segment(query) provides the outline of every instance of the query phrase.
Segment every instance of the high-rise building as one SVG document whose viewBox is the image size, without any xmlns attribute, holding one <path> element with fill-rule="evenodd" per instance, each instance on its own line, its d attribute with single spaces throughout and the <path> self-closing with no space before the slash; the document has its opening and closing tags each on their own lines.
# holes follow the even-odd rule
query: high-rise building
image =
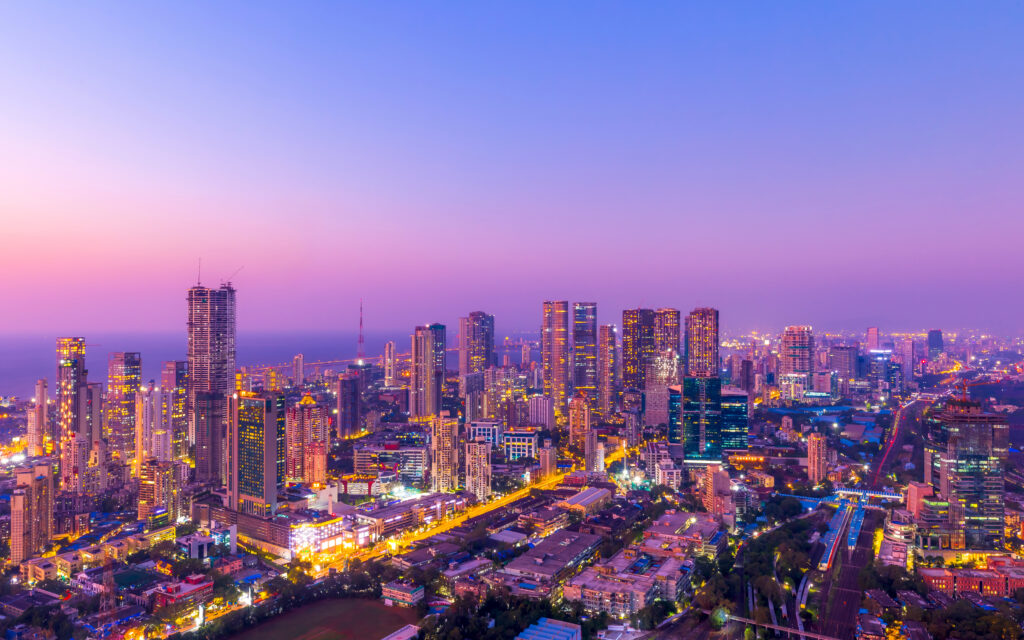
<svg viewBox="0 0 1024 640">
<path fill-rule="evenodd" d="M 305 383 L 304 362 L 304 354 L 297 354 L 293 360 L 293 376 L 294 386 L 301 388 Z"/>
<path fill-rule="evenodd" d="M 780 354 L 780 375 L 810 375 L 814 369 L 815 343 L 812 326 L 787 326 L 782 336 Z"/>
<path fill-rule="evenodd" d="M 86 384 L 85 395 L 85 405 L 81 413 L 85 420 L 84 429 L 85 438 L 90 444 L 104 438 L 103 431 L 105 415 L 105 396 L 102 383 L 91 383 Z"/>
<path fill-rule="evenodd" d="M 277 485 L 285 479 L 285 417 L 283 397 L 278 394 L 266 393 L 238 392 L 229 397 L 230 423 L 228 431 L 228 490 L 229 508 L 240 512 L 262 517 L 273 516 L 277 507 Z"/>
<path fill-rule="evenodd" d="M 139 477 L 142 463 L 151 458 L 160 461 L 173 461 L 173 396 L 162 388 L 149 384 L 140 388 L 136 393 L 134 440 L 133 444 L 134 452 L 131 459 L 133 477 Z"/>
<path fill-rule="evenodd" d="M 490 460 L 492 445 L 484 441 L 479 441 L 471 441 L 466 443 L 466 480 L 465 484 L 466 490 L 475 495 L 478 501 L 485 501 L 491 496 L 491 460 Z"/>
<path fill-rule="evenodd" d="M 807 467 L 809 481 L 814 484 L 820 483 L 827 478 L 828 473 L 827 464 L 828 452 L 826 435 L 818 433 L 813 433 L 808 436 L 807 442 L 808 460 Z"/>
<path fill-rule="evenodd" d="M 542 478 L 547 478 L 557 472 L 557 450 L 552 444 L 551 440 L 547 439 L 542 447 L 538 451 L 538 459 L 540 467 L 540 474 Z"/>
<path fill-rule="evenodd" d="M 52 440 L 49 423 L 48 405 L 49 401 L 47 380 L 44 378 L 37 380 L 31 406 L 27 409 L 27 434 L 26 434 L 28 454 L 32 456 L 38 456 L 45 455 L 48 443 Z"/>
<path fill-rule="evenodd" d="M 913 337 L 907 336 L 899 339 L 898 343 L 896 344 L 897 354 L 902 372 L 902 378 L 905 384 L 913 381 L 917 362 L 916 347 Z"/>
<path fill-rule="evenodd" d="M 81 449 L 75 446 L 76 439 L 91 440 L 91 431 L 86 414 L 87 398 L 87 370 L 85 366 L 85 339 L 80 337 L 57 338 L 56 352 L 57 356 L 57 428 L 59 437 L 60 465 L 60 488 L 66 491 L 81 492 L 80 474 L 84 472 L 86 461 L 75 454 Z"/>
<path fill-rule="evenodd" d="M 585 394 L 586 399 L 592 406 L 596 406 L 598 401 L 598 350 L 597 305 L 591 302 L 575 302 L 573 306 L 573 344 L 572 348 L 573 376 L 573 386 L 577 394 Z"/>
<path fill-rule="evenodd" d="M 185 462 L 189 459 L 190 453 L 188 414 L 188 376 L 187 361 L 166 361 L 162 363 L 160 387 L 166 398 L 170 412 L 169 420 L 171 431 L 172 460 Z"/>
<path fill-rule="evenodd" d="M 686 321 L 686 371 L 688 376 L 695 377 L 719 377 L 719 313 L 717 309 L 709 308 L 696 308 L 688 314 Z"/>
<path fill-rule="evenodd" d="M 928 331 L 927 340 L 928 356 L 929 360 L 935 360 L 944 352 L 943 332 L 939 329 L 932 329 Z"/>
<path fill-rule="evenodd" d="M 669 351 L 675 354 L 680 354 L 681 335 L 680 330 L 680 310 L 673 308 L 662 308 L 655 311 L 654 321 L 655 325 L 654 330 L 655 350 L 659 355 Z"/>
<path fill-rule="evenodd" d="M 615 411 L 617 403 L 616 398 L 617 381 L 616 377 L 617 359 L 617 334 L 615 325 L 602 325 L 599 330 L 598 343 L 598 408 L 602 413 L 607 414 Z"/>
<path fill-rule="evenodd" d="M 577 396 L 572 399 L 569 404 L 569 420 L 570 442 L 573 446 L 583 447 L 585 442 L 586 435 L 591 431 L 591 410 L 589 404 L 583 397 Z"/>
<path fill-rule="evenodd" d="M 554 402 L 549 396 L 543 395 L 539 395 L 529 398 L 528 403 L 528 415 L 530 424 L 553 428 L 555 425 Z"/>
<path fill-rule="evenodd" d="M 175 522 L 179 516 L 185 515 L 182 510 L 180 477 L 181 473 L 180 462 L 162 461 L 155 458 L 147 458 L 141 462 L 139 476 L 138 519 L 147 520 L 161 510 L 166 510 L 170 522 Z"/>
<path fill-rule="evenodd" d="M 721 461 L 723 445 L 721 377 L 694 377 L 686 376 L 683 381 L 681 392 L 681 420 L 684 455 L 686 462 Z"/>
<path fill-rule="evenodd" d="M 362 398 L 362 380 L 358 374 L 351 371 L 340 375 L 337 381 L 335 391 L 337 405 L 336 409 L 337 413 L 336 433 L 339 438 L 349 438 L 361 431 L 363 407 Z"/>
<path fill-rule="evenodd" d="M 443 415 L 434 416 L 431 422 L 431 439 L 430 443 L 431 463 L 430 475 L 431 483 L 431 491 L 436 492 L 448 492 L 458 489 L 458 472 L 459 468 L 458 451 L 458 419 L 449 417 L 446 411 Z"/>
<path fill-rule="evenodd" d="M 877 327 L 868 327 L 866 333 L 866 346 L 868 351 L 877 350 L 881 348 L 879 328 Z"/>
<path fill-rule="evenodd" d="M 561 420 L 566 414 L 570 383 L 569 376 L 569 348 L 568 301 L 544 301 L 541 336 L 542 348 L 542 360 L 544 379 L 544 394 L 553 399 L 556 420 Z"/>
<path fill-rule="evenodd" d="M 441 402 L 445 373 L 444 363 L 445 353 L 445 326 L 440 324 L 417 326 L 412 339 L 412 364 L 409 406 L 410 414 L 414 417 L 436 416 L 441 410 Z"/>
<path fill-rule="evenodd" d="M 944 445 L 939 455 L 938 493 L 949 502 L 950 530 L 951 534 L 950 547 L 954 549 L 1002 549 L 1005 524 L 1004 499 L 1005 493 L 1004 478 L 1009 442 L 1009 427 L 1005 416 L 983 412 L 979 403 L 963 399 L 952 399 L 947 402 L 945 411 L 939 417 Z"/>
<path fill-rule="evenodd" d="M 460 319 L 459 344 L 459 374 L 463 376 L 472 373 L 481 372 L 494 365 L 494 316 L 481 311 L 475 311 Z"/>
<path fill-rule="evenodd" d="M 723 388 L 721 398 L 722 446 L 723 450 L 746 450 L 748 446 L 749 420 L 749 398 L 747 392 L 737 388 Z"/>
<path fill-rule="evenodd" d="M 52 468 L 48 462 L 32 466 L 15 469 L 15 489 L 11 496 L 10 507 L 11 511 L 10 530 L 10 563 L 16 566 L 22 562 L 42 552 L 53 536 L 54 492 L 54 482 Z"/>
<path fill-rule="evenodd" d="M 706 509 L 711 515 L 720 516 L 734 510 L 730 487 L 730 481 L 728 472 L 722 469 L 720 464 L 709 464 L 705 469 L 703 484 L 703 502 Z"/>
<path fill-rule="evenodd" d="M 305 466 L 307 449 L 315 442 L 324 443 L 325 447 L 329 445 L 329 421 L 326 407 L 318 403 L 307 393 L 300 401 L 286 410 L 286 475 L 288 480 L 299 482 L 310 482 Z"/>
<path fill-rule="evenodd" d="M 304 451 L 304 457 L 303 470 L 305 477 L 305 482 L 312 485 L 323 486 L 327 484 L 327 455 L 328 447 L 325 442 L 315 441 L 308 445 Z"/>
<path fill-rule="evenodd" d="M 228 397 L 235 389 L 236 331 L 236 291 L 229 282 L 215 289 L 197 285 L 189 289 L 187 294 L 188 310 L 187 326 L 188 338 L 187 351 L 189 432 L 195 446 L 195 469 L 197 482 L 223 483 L 225 467 L 225 442 L 228 420 Z"/>
<path fill-rule="evenodd" d="M 829 348 L 828 365 L 829 369 L 837 374 L 839 379 L 847 381 L 855 379 L 857 376 L 859 349 L 858 345 L 834 345 Z"/>
<path fill-rule="evenodd" d="M 658 353 L 655 337 L 655 312 L 650 309 L 628 309 L 623 311 L 622 364 L 622 383 L 624 389 L 632 389 L 643 390 L 645 386 L 645 380 L 647 365 L 651 363 Z"/>
<path fill-rule="evenodd" d="M 591 472 L 601 472 L 605 470 L 604 465 L 604 453 L 602 444 L 598 440 L 598 435 L 596 430 L 591 430 L 586 433 L 584 440 L 584 466 L 586 471 Z"/>
<path fill-rule="evenodd" d="M 113 457 L 130 466 L 134 463 L 135 451 L 136 397 L 141 385 L 141 355 L 137 352 L 112 352 L 108 358 L 108 370 L 107 393 L 105 402 L 106 416 L 104 434 L 109 450 Z"/>
<path fill-rule="evenodd" d="M 393 387 L 397 386 L 397 369 L 396 346 L 394 341 L 389 341 L 385 344 L 384 357 L 384 368 L 385 386 L 389 387 Z"/>
</svg>

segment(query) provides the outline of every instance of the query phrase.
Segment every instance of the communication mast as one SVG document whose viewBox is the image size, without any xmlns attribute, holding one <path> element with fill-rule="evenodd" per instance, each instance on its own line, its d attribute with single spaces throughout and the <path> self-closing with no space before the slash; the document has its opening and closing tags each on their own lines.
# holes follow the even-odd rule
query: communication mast
<svg viewBox="0 0 1024 640">
<path fill-rule="evenodd" d="M 357 354 L 358 359 L 361 360 L 365 357 L 363 326 L 363 300 L 361 297 L 360 302 L 359 329 L 358 339 Z"/>
</svg>

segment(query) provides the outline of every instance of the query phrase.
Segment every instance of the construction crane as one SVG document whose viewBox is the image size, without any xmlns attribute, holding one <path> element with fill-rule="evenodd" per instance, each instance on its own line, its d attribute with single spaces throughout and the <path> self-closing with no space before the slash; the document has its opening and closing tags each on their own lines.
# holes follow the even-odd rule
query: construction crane
<svg viewBox="0 0 1024 640">
<path fill-rule="evenodd" d="M 961 392 L 960 393 L 959 399 L 966 402 L 970 400 L 969 393 L 969 388 L 979 386 L 993 384 L 993 382 L 987 379 L 983 380 L 968 381 L 964 378 L 962 378 L 954 384 L 953 388 Z"/>
</svg>

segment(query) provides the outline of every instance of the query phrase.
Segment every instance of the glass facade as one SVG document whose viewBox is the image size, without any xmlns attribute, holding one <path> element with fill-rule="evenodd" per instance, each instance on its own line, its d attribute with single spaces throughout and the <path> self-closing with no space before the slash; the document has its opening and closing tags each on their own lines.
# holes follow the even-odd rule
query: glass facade
<svg viewBox="0 0 1024 640">
<path fill-rule="evenodd" d="M 687 461 L 721 461 L 723 445 L 722 432 L 722 400 L 721 379 L 717 377 L 686 377 L 683 382 L 681 404 L 684 456 Z"/>
</svg>

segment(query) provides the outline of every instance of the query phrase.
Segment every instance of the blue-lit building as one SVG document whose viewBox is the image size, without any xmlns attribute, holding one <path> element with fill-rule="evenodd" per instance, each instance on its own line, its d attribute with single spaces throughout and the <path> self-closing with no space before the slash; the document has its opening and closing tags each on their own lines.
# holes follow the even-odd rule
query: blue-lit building
<svg viewBox="0 0 1024 640">
<path fill-rule="evenodd" d="M 580 625 L 546 618 L 540 618 L 538 622 L 530 626 L 517 636 L 515 640 L 582 640 L 582 629 Z"/>
<path fill-rule="evenodd" d="M 722 399 L 721 377 L 686 377 L 683 381 L 681 399 L 682 435 L 685 460 L 699 462 L 703 461 L 714 462 L 721 461 L 723 448 Z"/>
<path fill-rule="evenodd" d="M 739 389 L 724 389 L 721 396 L 722 448 L 726 450 L 746 450 L 748 446 L 749 413 L 748 393 Z"/>
<path fill-rule="evenodd" d="M 669 387 L 668 404 L 668 442 L 675 444 L 682 444 L 683 440 L 682 421 L 682 387 L 678 385 Z"/>
</svg>

